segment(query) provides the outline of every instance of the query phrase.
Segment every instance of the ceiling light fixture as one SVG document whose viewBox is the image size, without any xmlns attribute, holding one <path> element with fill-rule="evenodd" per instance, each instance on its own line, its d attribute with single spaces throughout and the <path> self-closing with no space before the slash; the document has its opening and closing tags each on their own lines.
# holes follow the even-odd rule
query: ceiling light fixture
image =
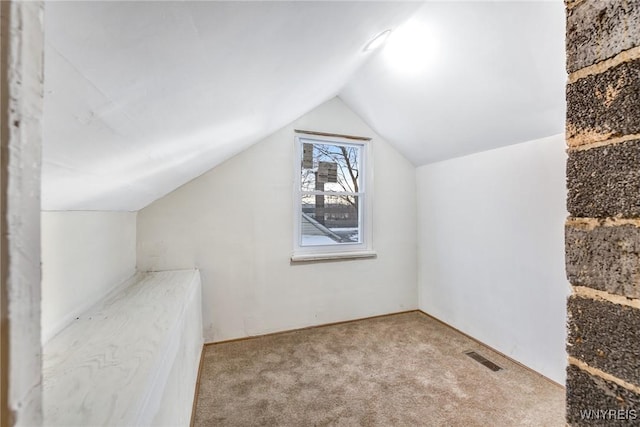
<svg viewBox="0 0 640 427">
<path fill-rule="evenodd" d="M 392 30 L 388 29 L 373 37 L 363 48 L 363 52 L 368 52 L 373 51 L 382 46 L 391 34 Z"/>
<path fill-rule="evenodd" d="M 425 71 L 436 63 L 439 51 L 439 47 L 438 38 L 433 28 L 425 23 L 413 21 L 408 23 L 397 29 L 389 39 L 384 49 L 384 56 L 390 66 L 403 73 L 410 74 L 419 74 Z"/>
</svg>

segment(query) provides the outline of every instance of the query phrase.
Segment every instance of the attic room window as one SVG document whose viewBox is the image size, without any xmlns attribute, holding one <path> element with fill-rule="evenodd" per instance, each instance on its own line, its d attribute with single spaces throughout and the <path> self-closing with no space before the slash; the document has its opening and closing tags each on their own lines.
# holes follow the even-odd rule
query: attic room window
<svg viewBox="0 0 640 427">
<path fill-rule="evenodd" d="M 296 148 L 294 204 L 295 231 L 294 236 L 294 252 L 291 261 L 305 261 L 341 258 L 355 258 L 376 256 L 371 249 L 370 166 L 368 160 L 369 138 L 338 135 L 315 132 L 296 131 L 295 144 Z"/>
</svg>

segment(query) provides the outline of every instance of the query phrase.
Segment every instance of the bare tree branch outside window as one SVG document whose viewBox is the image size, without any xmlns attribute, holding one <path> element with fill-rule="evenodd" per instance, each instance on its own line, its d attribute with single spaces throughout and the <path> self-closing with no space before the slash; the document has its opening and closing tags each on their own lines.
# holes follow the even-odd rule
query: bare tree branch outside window
<svg viewBox="0 0 640 427">
<path fill-rule="evenodd" d="M 345 235 L 349 231 L 354 237 L 349 238 L 345 241 L 353 242 L 353 238 L 358 239 L 360 227 L 359 220 L 359 195 L 361 187 L 360 176 L 361 145 L 335 144 L 320 142 L 304 143 L 303 153 L 308 153 L 302 159 L 301 177 L 302 205 L 303 214 L 307 215 L 321 226 Z M 310 155 L 311 145 L 313 155 L 311 160 Z"/>
</svg>

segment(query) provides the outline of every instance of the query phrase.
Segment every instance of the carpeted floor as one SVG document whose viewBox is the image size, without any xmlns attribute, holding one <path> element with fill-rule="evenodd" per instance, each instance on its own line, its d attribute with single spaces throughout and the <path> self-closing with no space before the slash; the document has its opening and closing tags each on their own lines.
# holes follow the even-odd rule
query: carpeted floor
<svg viewBox="0 0 640 427">
<path fill-rule="evenodd" d="M 463 426 L 564 426 L 564 389 L 508 360 L 423 314 L 407 313 L 268 336 L 247 340 L 206 346 L 194 419 L 195 426 Z M 468 350 L 475 351 L 505 369 L 494 372 L 463 353 Z"/>
</svg>

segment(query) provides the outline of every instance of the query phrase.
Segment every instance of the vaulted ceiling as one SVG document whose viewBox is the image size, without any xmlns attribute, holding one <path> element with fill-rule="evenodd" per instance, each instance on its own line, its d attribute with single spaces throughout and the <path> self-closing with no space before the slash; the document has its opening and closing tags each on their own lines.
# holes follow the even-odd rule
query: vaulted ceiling
<svg viewBox="0 0 640 427">
<path fill-rule="evenodd" d="M 419 165 L 562 132 L 564 119 L 564 15 L 562 1 L 546 2 L 310 2 L 300 1 L 278 2 L 89 2 L 47 2 L 45 8 L 45 86 L 43 168 L 43 210 L 137 210 L 196 177 L 331 98 L 339 95 L 356 113 L 415 164 Z M 389 28 L 395 29 L 384 48 L 371 52 L 362 52 L 371 37 Z M 404 43 L 412 46 L 404 55 L 423 60 L 403 68 L 391 49 Z"/>
</svg>

